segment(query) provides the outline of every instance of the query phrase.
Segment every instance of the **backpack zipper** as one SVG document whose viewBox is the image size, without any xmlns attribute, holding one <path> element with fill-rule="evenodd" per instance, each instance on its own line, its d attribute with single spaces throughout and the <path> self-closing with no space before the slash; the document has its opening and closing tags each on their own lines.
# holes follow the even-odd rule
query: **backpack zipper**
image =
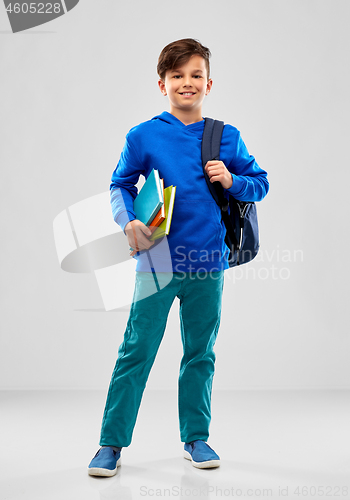
<svg viewBox="0 0 350 500">
<path fill-rule="evenodd" d="M 248 208 L 248 203 L 240 202 L 242 203 L 237 202 L 239 208 L 240 216 L 240 233 L 239 244 L 237 252 L 237 265 L 239 265 L 240 252 L 242 240 L 244 223 L 244 217 L 246 212 Z M 241 206 L 244 205 L 242 210 Z"/>
</svg>

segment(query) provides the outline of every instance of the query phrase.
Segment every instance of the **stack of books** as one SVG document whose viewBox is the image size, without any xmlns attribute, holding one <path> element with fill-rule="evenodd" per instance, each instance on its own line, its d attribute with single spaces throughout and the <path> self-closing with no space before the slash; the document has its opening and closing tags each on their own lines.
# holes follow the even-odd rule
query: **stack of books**
<svg viewBox="0 0 350 500">
<path fill-rule="evenodd" d="M 153 232 L 149 239 L 153 241 L 169 234 L 171 223 L 175 198 L 176 186 L 172 185 L 164 188 L 164 181 L 159 176 L 158 170 L 153 169 L 134 201 L 134 210 L 137 219 L 144 223 Z"/>
</svg>

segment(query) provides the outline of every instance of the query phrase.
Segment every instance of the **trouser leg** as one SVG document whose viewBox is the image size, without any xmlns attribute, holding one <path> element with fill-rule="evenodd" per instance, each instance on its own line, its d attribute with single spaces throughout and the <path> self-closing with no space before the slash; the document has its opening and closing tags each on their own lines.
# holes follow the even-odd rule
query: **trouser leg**
<svg viewBox="0 0 350 500">
<path fill-rule="evenodd" d="M 137 273 L 136 276 L 134 296 L 126 329 L 123 342 L 119 347 L 118 356 L 111 380 L 102 423 L 100 443 L 101 446 L 110 446 L 127 447 L 131 443 L 132 435 L 145 386 L 163 336 L 170 308 L 178 292 L 178 283 L 174 280 L 156 293 L 147 293 L 154 285 L 153 273 Z"/>
<path fill-rule="evenodd" d="M 183 347 L 183 356 L 180 367 L 178 394 L 180 432 L 181 442 L 190 442 L 197 439 L 207 441 L 209 434 L 209 427 L 211 419 L 211 403 L 212 383 L 214 374 L 215 354 L 213 349 L 217 336 L 220 322 L 222 297 L 224 278 L 224 271 L 209 274 L 203 273 L 189 274 L 183 284 L 180 296 L 180 310 L 181 332 Z"/>
</svg>

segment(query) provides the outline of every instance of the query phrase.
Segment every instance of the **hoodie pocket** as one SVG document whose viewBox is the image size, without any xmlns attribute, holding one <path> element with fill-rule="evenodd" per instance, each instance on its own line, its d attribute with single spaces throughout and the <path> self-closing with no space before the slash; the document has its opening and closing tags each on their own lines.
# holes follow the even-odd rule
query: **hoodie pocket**
<svg viewBox="0 0 350 500">
<path fill-rule="evenodd" d="M 176 250 L 176 246 L 181 247 L 182 254 L 188 255 L 190 251 L 196 250 L 197 252 L 210 253 L 221 248 L 222 230 L 223 232 L 219 208 L 214 201 L 202 200 L 187 200 L 177 199 L 175 202 L 171 227 L 169 237 L 169 244 L 171 245 L 172 255 Z"/>
</svg>

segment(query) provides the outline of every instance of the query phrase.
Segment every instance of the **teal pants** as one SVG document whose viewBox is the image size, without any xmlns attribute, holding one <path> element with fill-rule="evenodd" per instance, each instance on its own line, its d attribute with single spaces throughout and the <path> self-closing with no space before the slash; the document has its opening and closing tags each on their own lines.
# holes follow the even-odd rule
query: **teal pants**
<svg viewBox="0 0 350 500">
<path fill-rule="evenodd" d="M 145 386 L 165 331 L 168 314 L 175 297 L 180 299 L 180 319 L 183 356 L 181 361 L 178 385 L 178 406 L 181 442 L 190 442 L 197 439 L 207 441 L 211 416 L 211 396 L 215 359 L 214 346 L 220 324 L 224 271 L 207 273 L 157 273 L 155 285 L 155 274 L 144 272 L 137 272 L 133 299 L 123 341 L 118 350 L 118 356 L 109 387 L 101 429 L 100 446 L 128 447 L 131 442 L 132 435 Z M 168 284 L 163 287 L 162 280 L 166 280 Z"/>
</svg>

